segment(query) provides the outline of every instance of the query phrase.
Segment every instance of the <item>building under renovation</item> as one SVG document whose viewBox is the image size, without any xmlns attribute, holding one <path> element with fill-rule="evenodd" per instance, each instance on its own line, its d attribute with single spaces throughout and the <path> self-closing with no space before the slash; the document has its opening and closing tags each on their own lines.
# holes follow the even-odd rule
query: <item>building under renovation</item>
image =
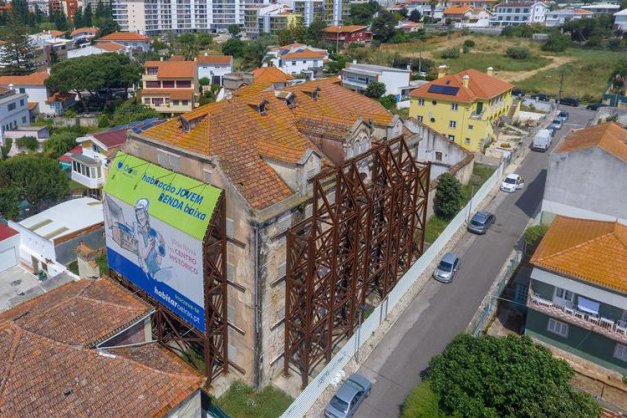
<svg viewBox="0 0 627 418">
<path fill-rule="evenodd" d="M 226 370 L 259 387 L 283 371 L 300 375 L 304 384 L 317 367 L 330 359 L 334 348 L 355 331 L 363 305 L 374 305 L 390 291 L 401 274 L 422 251 L 430 166 L 415 161 L 416 145 L 404 141 L 402 122 L 376 101 L 341 87 L 335 78 L 277 88 L 273 83 L 256 82 L 237 91 L 231 99 L 205 105 L 138 134 L 132 132 L 116 162 L 119 176 L 136 186 L 112 186 L 105 194 L 112 218 L 104 221 L 117 252 L 109 255 L 109 262 L 120 277 L 136 274 L 142 278 L 130 282 L 164 311 L 162 338 L 180 338 L 184 332 L 172 322 L 190 325 L 190 334 L 203 341 L 210 378 Z M 205 284 L 195 290 L 192 283 L 180 283 L 170 272 L 188 266 L 189 276 Z M 166 236 L 169 227 L 186 234 L 178 240 Z M 143 212 L 147 207 L 151 222 L 148 229 Z M 145 185 L 147 198 L 136 194 Z M 208 215 L 206 221 L 198 222 L 199 213 Z M 215 250 L 212 257 L 206 247 L 213 245 Z M 176 292 L 165 294 L 171 286 Z"/>
</svg>

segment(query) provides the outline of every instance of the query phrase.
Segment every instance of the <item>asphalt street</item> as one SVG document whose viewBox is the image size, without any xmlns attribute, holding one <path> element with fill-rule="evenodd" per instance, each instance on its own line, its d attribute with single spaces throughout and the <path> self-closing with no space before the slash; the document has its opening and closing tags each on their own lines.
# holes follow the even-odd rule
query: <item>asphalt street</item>
<svg viewBox="0 0 627 418">
<path fill-rule="evenodd" d="M 452 284 L 444 284 L 431 280 L 410 304 L 384 338 L 363 363 L 359 372 L 374 382 L 371 394 L 360 407 L 355 416 L 361 418 L 369 417 L 384 418 L 398 416 L 405 397 L 420 381 L 420 375 L 426 368 L 431 358 L 442 351 L 455 336 L 465 330 L 524 230 L 530 218 L 539 212 L 545 184 L 549 153 L 529 152 L 515 172 L 523 176 L 525 183 L 524 189 L 511 194 L 500 192 L 485 208 L 496 215 L 496 221 L 486 235 L 478 236 L 466 233 L 452 251 L 461 257 L 461 267 Z M 571 108 L 566 106 L 562 108 L 570 113 L 570 118 L 561 130 L 556 134 L 551 150 L 570 129 L 584 127 L 594 113 L 581 108 Z"/>
</svg>

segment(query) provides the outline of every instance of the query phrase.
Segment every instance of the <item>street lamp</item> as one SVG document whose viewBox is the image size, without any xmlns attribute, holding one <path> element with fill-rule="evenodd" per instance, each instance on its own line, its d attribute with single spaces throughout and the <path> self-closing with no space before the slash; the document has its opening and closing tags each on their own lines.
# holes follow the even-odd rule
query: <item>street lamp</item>
<svg viewBox="0 0 627 418">
<path fill-rule="evenodd" d="M 368 311 L 369 307 L 369 306 L 364 304 L 359 306 L 359 323 L 357 331 L 357 344 L 355 356 L 357 363 L 359 363 L 359 354 L 361 339 L 361 327 L 363 323 L 363 317 L 364 313 Z"/>
</svg>

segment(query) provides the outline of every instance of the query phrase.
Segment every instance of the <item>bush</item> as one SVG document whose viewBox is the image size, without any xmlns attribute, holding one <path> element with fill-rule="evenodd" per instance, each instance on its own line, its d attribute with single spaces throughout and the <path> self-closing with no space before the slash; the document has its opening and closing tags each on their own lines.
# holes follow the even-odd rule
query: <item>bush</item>
<svg viewBox="0 0 627 418">
<path fill-rule="evenodd" d="M 441 218 L 446 220 L 451 219 L 458 213 L 462 206 L 463 200 L 462 186 L 458 179 L 449 173 L 444 173 L 439 178 L 434 201 L 435 205 L 434 209 L 436 214 Z"/>
<path fill-rule="evenodd" d="M 396 109 L 396 97 L 393 95 L 387 95 L 380 98 L 379 101 L 385 108 L 391 111 Z"/>
<path fill-rule="evenodd" d="M 521 60 L 526 59 L 530 57 L 530 50 L 524 47 L 509 47 L 506 51 L 506 56 L 507 56 L 513 59 Z"/>
<path fill-rule="evenodd" d="M 105 128 L 109 126 L 110 122 L 108 116 L 105 114 L 101 114 L 98 118 L 98 128 Z"/>
<path fill-rule="evenodd" d="M 608 42 L 608 48 L 611 50 L 618 50 L 621 48 L 622 44 L 622 39 L 620 38 L 611 38 Z"/>
<path fill-rule="evenodd" d="M 437 395 L 433 393 L 429 381 L 425 381 L 412 390 L 412 391 L 404 401 L 402 409 L 401 418 L 431 417 L 436 418 L 444 418 L 445 414 L 441 412 L 438 405 L 439 399 Z"/>
<path fill-rule="evenodd" d="M 464 41 L 463 46 L 466 47 L 471 48 L 475 47 L 475 43 L 472 39 L 468 39 Z"/>
<path fill-rule="evenodd" d="M 27 137 L 22 137 L 17 139 L 16 142 L 17 145 L 20 150 L 37 151 L 39 147 L 39 144 L 38 139 L 32 136 L 25 136 Z"/>
<path fill-rule="evenodd" d="M 4 143 L 5 144 L 0 147 L 0 159 L 4 159 L 8 157 L 8 154 L 12 146 L 13 142 L 12 138 L 6 138 L 4 139 Z"/>
<path fill-rule="evenodd" d="M 532 254 L 535 250 L 548 229 L 548 225 L 540 225 L 542 224 L 529 227 L 524 233 L 523 240 L 525 244 L 527 254 Z"/>
<path fill-rule="evenodd" d="M 365 94 L 368 97 L 377 99 L 380 98 L 385 94 L 386 88 L 385 84 L 380 82 L 375 81 L 371 81 L 368 85 Z"/>
<path fill-rule="evenodd" d="M 440 54 L 441 58 L 446 59 L 454 59 L 459 57 L 460 53 L 458 49 L 456 48 L 450 48 L 445 50 Z"/>
<path fill-rule="evenodd" d="M 557 32 L 552 32 L 549 36 L 548 40 L 542 45 L 542 50 L 546 51 L 555 52 L 562 52 L 566 50 L 570 45 L 571 41 L 569 35 L 563 35 Z"/>
</svg>

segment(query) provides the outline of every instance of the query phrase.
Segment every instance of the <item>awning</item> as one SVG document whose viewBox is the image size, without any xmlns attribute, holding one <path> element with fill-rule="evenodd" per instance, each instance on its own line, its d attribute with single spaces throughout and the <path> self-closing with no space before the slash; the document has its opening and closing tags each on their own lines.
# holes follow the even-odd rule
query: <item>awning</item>
<svg viewBox="0 0 627 418">
<path fill-rule="evenodd" d="M 588 299 L 580 296 L 578 296 L 578 309 L 583 312 L 591 314 L 598 315 L 600 303 Z"/>
</svg>

